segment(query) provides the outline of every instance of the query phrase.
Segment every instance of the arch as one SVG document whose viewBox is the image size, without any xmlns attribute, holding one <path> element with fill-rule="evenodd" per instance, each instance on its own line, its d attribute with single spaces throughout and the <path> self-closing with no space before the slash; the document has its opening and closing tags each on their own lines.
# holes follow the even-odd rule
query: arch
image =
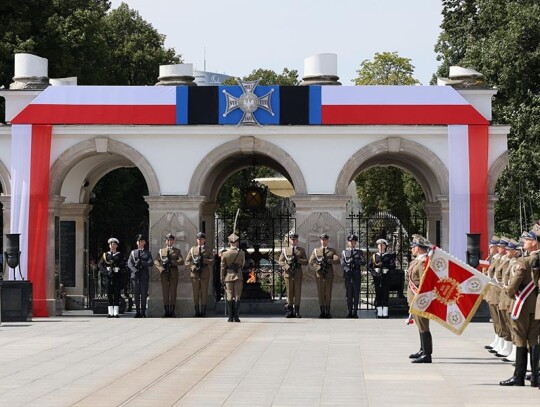
<svg viewBox="0 0 540 407">
<path fill-rule="evenodd" d="M 147 184 L 149 192 L 149 196 L 160 196 L 160 190 L 159 181 L 155 172 L 149 163 L 137 150 L 121 142 L 104 138 L 85 141 L 73 146 L 60 155 L 53 165 L 50 172 L 50 195 L 60 195 L 63 182 L 70 171 L 77 163 L 86 158 L 97 154 L 106 153 L 115 154 L 126 159 L 140 170 Z M 119 160 L 112 160 L 110 166 L 105 166 L 109 169 L 104 172 L 103 165 L 98 172 L 103 175 L 119 167 Z"/>
<path fill-rule="evenodd" d="M 2 194 L 7 195 L 11 195 L 11 183 L 10 174 L 8 170 L 2 162 L 0 160 L 0 185 L 2 189 Z"/>
<path fill-rule="evenodd" d="M 435 202 L 438 196 L 448 196 L 449 170 L 435 153 L 418 143 L 397 137 L 393 137 L 374 142 L 358 150 L 344 165 L 337 179 L 335 191 L 336 195 L 345 195 L 349 184 L 359 173 L 372 167 L 392 165 L 410 172 L 420 184 L 426 197 L 426 202 Z"/>
<path fill-rule="evenodd" d="M 307 194 L 307 188 L 303 174 L 297 164 L 287 152 L 272 143 L 249 136 L 242 136 L 235 140 L 222 144 L 210 152 L 199 164 L 195 170 L 191 180 L 188 192 L 190 196 L 205 196 L 208 202 L 214 201 L 220 187 L 228 177 L 241 169 L 252 165 L 252 157 L 256 160 L 258 165 L 263 165 L 277 170 L 291 182 L 297 195 Z"/>
<path fill-rule="evenodd" d="M 509 162 L 509 158 L 508 151 L 506 151 L 498 157 L 489 169 L 488 174 L 488 195 L 495 195 L 495 188 L 498 180 L 504 170 L 507 166 Z"/>
</svg>

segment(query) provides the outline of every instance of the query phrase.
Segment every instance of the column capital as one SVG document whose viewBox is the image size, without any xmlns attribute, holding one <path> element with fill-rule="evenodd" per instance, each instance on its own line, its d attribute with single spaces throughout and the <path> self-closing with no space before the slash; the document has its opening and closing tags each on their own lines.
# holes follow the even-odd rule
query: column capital
<svg viewBox="0 0 540 407">
<path fill-rule="evenodd" d="M 11 195 L 7 195 L 1 194 L 0 197 L 0 203 L 3 206 L 4 210 L 8 210 L 11 209 Z"/>
<path fill-rule="evenodd" d="M 67 204 L 63 204 L 60 208 L 61 216 L 65 217 L 69 217 L 88 216 L 93 206 L 94 205 L 84 204 L 69 203 Z"/>
</svg>

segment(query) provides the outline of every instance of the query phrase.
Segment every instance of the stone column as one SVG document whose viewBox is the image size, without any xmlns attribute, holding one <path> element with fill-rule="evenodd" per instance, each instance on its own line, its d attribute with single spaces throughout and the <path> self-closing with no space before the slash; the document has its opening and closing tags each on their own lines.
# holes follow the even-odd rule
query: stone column
<svg viewBox="0 0 540 407">
<path fill-rule="evenodd" d="M 56 229 L 55 218 L 60 215 L 60 208 L 66 197 L 55 195 L 50 197 L 48 215 L 48 228 L 47 226 L 48 240 L 47 252 L 45 255 L 47 263 L 46 290 L 47 305 L 49 316 L 54 316 L 61 315 L 63 304 L 59 301 L 57 305 L 56 276 L 59 271 L 59 264 L 56 263 L 55 255 L 56 251 Z"/>
<path fill-rule="evenodd" d="M 149 206 L 149 248 L 154 258 L 156 258 L 159 250 L 164 244 L 164 237 L 168 232 L 176 236 L 175 246 L 180 249 L 183 257 L 185 258 L 190 247 L 196 243 L 196 235 L 200 229 L 201 209 L 205 198 L 198 196 L 146 196 L 145 199 Z M 193 301 L 190 274 L 186 267 L 182 266 L 179 271 L 179 279 L 177 295 L 176 316 L 193 316 Z M 151 271 L 150 282 L 150 295 L 148 309 L 148 317 L 160 317 L 163 313 L 163 298 L 159 274 L 155 268 Z"/>
<path fill-rule="evenodd" d="M 85 281 L 88 285 L 87 279 L 88 273 L 88 266 L 89 262 L 87 257 L 88 253 L 88 247 L 85 247 L 85 232 L 86 234 L 85 225 L 88 221 L 89 213 L 93 205 L 71 203 L 67 204 L 65 203 L 60 206 L 60 212 L 59 210 L 60 221 L 75 221 L 75 234 L 76 238 L 75 247 L 75 287 L 65 287 L 65 291 L 67 295 L 66 305 L 67 309 L 83 309 L 86 305 L 86 298 Z M 60 242 L 62 238 L 60 235 Z"/>
<path fill-rule="evenodd" d="M 339 256 L 345 246 L 346 238 L 346 205 L 351 198 L 347 196 L 323 195 L 298 195 L 290 197 L 296 206 L 296 231 L 299 235 L 299 244 L 305 248 L 309 260 L 314 249 L 320 245 L 319 235 L 324 232 L 329 235 L 329 246 L 335 249 Z M 309 266 L 304 273 L 304 280 L 302 288 L 302 314 L 308 317 L 319 316 L 319 305 L 314 272 Z M 335 264 L 332 300 L 332 312 L 336 317 L 345 316 L 346 310 L 345 289 L 342 274 L 342 268 Z"/>
<path fill-rule="evenodd" d="M 449 246 L 449 200 L 448 196 L 437 196 L 437 200 L 440 204 L 440 213 L 441 225 L 440 229 L 441 237 L 441 242 L 440 246 L 442 249 L 447 251 Z"/>
<path fill-rule="evenodd" d="M 3 229 L 2 232 L 3 236 L 10 233 L 10 229 L 11 207 L 11 196 L 9 195 L 0 195 L 0 204 L 2 204 Z"/>
<path fill-rule="evenodd" d="M 427 232 L 426 238 L 433 244 L 437 244 L 436 238 L 437 236 L 437 220 L 442 224 L 441 213 L 441 202 L 426 202 L 424 207 L 425 209 L 427 220 Z M 442 244 L 442 234 L 440 243 Z"/>
<path fill-rule="evenodd" d="M 481 242 L 482 242 L 481 246 L 485 245 L 486 249 L 482 250 L 482 255 L 485 259 L 489 254 L 487 249 L 489 240 L 490 240 L 494 233 L 494 219 L 495 205 L 498 200 L 498 195 L 488 195 L 487 210 L 487 229 L 488 236 L 481 236 Z"/>
</svg>

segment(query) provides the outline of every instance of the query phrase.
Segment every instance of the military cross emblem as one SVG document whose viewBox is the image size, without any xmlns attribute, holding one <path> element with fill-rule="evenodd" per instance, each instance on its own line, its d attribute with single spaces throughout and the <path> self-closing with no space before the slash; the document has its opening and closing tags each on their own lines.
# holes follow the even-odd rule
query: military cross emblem
<svg viewBox="0 0 540 407">
<path fill-rule="evenodd" d="M 227 117 L 228 114 L 237 109 L 240 109 L 243 113 L 242 117 L 238 125 L 260 125 L 254 115 L 255 112 L 260 108 L 265 110 L 274 116 L 271 105 L 271 99 L 274 89 L 272 89 L 266 94 L 260 97 L 255 94 L 254 91 L 261 79 L 257 80 L 244 82 L 238 79 L 237 81 L 243 92 L 238 98 L 223 90 L 226 100 L 226 108 L 223 117 Z"/>
</svg>

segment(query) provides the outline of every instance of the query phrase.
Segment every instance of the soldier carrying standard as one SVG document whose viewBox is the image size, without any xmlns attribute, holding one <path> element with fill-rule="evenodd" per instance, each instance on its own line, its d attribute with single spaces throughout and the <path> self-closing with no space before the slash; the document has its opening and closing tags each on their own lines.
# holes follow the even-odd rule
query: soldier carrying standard
<svg viewBox="0 0 540 407">
<path fill-rule="evenodd" d="M 165 311 L 163 317 L 166 318 L 170 317 L 174 318 L 176 317 L 175 312 L 178 278 L 178 267 L 184 264 L 184 260 L 181 253 L 180 249 L 173 247 L 175 241 L 175 237 L 171 232 L 165 236 L 165 247 L 160 249 L 154 263 L 160 274 L 163 296 L 164 309 Z"/>
<path fill-rule="evenodd" d="M 361 266 L 365 265 L 366 261 L 362 251 L 356 247 L 358 240 L 358 236 L 352 234 L 347 237 L 348 243 L 348 247 L 341 252 L 341 265 L 344 271 L 344 279 L 346 291 L 347 307 L 348 309 L 347 318 L 358 318 L 358 313 L 359 295 L 361 280 Z"/>
<path fill-rule="evenodd" d="M 245 261 L 245 251 L 239 250 L 238 245 L 239 237 L 233 233 L 228 237 L 230 248 L 221 255 L 221 282 L 225 285 L 226 297 L 229 319 L 228 317 L 228 322 L 240 322 L 239 313 L 240 300 L 243 286 L 243 278 L 242 271 Z"/>
<path fill-rule="evenodd" d="M 210 275 L 210 266 L 213 264 L 214 256 L 212 252 L 205 244 L 206 236 L 202 231 L 196 234 L 197 245 L 192 247 L 187 254 L 185 264 L 190 267 L 191 271 L 190 275 L 192 284 L 195 313 L 194 317 L 206 317 L 206 311 L 208 291 L 208 287 Z"/>
<path fill-rule="evenodd" d="M 307 265 L 308 261 L 306 253 L 303 248 L 298 246 L 298 234 L 291 232 L 289 234 L 289 247 L 284 248 L 281 254 L 278 262 L 284 271 L 283 275 L 286 283 L 288 311 L 285 318 L 301 317 L 299 313 L 301 297 L 301 291 L 303 275 L 302 266 Z"/>
<path fill-rule="evenodd" d="M 333 269 L 333 264 L 339 264 L 340 260 L 336 253 L 335 249 L 328 247 L 329 235 L 323 232 L 319 237 L 321 242 L 321 247 L 314 249 L 312 255 L 310 256 L 309 263 L 315 271 L 317 287 L 321 312 L 318 318 L 331 318 L 330 312 L 334 274 Z"/>
</svg>

